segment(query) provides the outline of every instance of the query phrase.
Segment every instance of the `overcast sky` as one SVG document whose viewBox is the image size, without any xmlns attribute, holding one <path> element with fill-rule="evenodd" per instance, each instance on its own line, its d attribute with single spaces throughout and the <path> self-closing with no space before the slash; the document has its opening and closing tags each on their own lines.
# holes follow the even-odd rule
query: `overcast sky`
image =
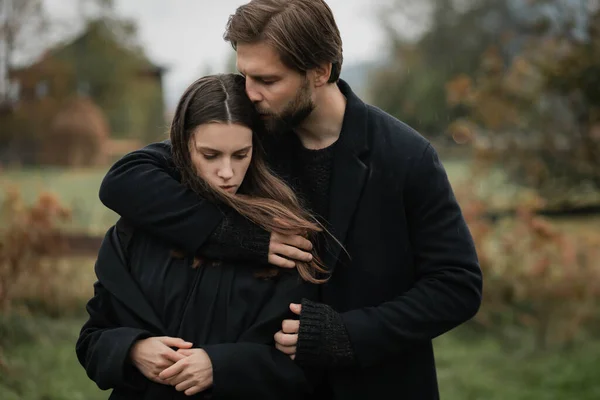
<svg viewBox="0 0 600 400">
<path fill-rule="evenodd" d="M 234 12 L 236 7 L 248 1 L 242 0 L 115 0 L 119 13 L 137 20 L 139 32 L 139 38 L 151 60 L 168 68 L 168 73 L 165 78 L 166 99 L 170 108 L 187 85 L 209 66 L 213 72 L 222 71 L 228 56 L 232 50 L 222 37 L 228 16 Z M 360 61 L 374 59 L 382 50 L 384 43 L 382 32 L 378 26 L 373 4 L 382 2 L 369 0 L 328 0 L 341 32 L 344 48 L 344 63 L 349 64 Z M 44 0 L 48 12 L 54 17 L 61 19 L 76 15 L 75 0 Z"/>
</svg>

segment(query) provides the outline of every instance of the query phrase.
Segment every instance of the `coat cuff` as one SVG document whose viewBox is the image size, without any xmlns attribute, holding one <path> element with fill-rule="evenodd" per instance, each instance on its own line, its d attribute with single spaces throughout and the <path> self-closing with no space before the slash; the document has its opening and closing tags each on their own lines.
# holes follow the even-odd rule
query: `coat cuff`
<svg viewBox="0 0 600 400">
<path fill-rule="evenodd" d="M 302 306 L 296 356 L 295 360 L 299 365 L 323 367 L 342 367 L 355 365 L 355 357 L 346 328 L 340 315 L 329 306 L 303 299 Z"/>
<path fill-rule="evenodd" d="M 118 340 L 114 340 L 114 344 L 104 356 L 115 367 L 109 369 L 108 381 L 114 383 L 114 387 L 123 387 L 138 391 L 144 390 L 149 382 L 137 368 L 132 363 L 129 356 L 132 347 L 138 341 L 153 336 L 153 335 L 146 331 L 133 328 L 123 327 L 114 329 L 111 333 L 116 337 L 118 336 Z"/>
<path fill-rule="evenodd" d="M 267 264 L 271 233 L 265 230 L 243 216 L 233 211 L 225 213 L 222 221 L 199 249 L 197 255 L 204 257 L 223 260 L 236 261 L 254 261 L 261 264 Z"/>
</svg>

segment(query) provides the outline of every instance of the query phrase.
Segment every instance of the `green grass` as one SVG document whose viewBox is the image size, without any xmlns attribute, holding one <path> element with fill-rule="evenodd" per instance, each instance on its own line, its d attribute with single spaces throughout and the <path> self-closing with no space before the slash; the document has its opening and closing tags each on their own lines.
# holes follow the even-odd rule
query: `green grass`
<svg viewBox="0 0 600 400">
<path fill-rule="evenodd" d="M 460 331 L 436 339 L 435 344 L 441 399 L 448 400 L 590 400 L 600 398 L 600 382 L 597 378 L 597 372 L 600 368 L 600 340 L 592 341 L 568 351 L 551 351 L 541 354 L 532 354 L 500 346 L 499 342 L 490 338 L 483 339 L 466 339 L 460 336 Z"/>
<path fill-rule="evenodd" d="M 490 338 L 485 339 L 469 337 L 459 331 L 436 339 L 435 345 L 441 396 L 445 400 L 595 400 L 600 398 L 600 383 L 597 379 L 597 372 L 600 368 L 600 341 L 594 341 L 568 352 L 550 352 L 534 356 L 507 350 Z M 87 377 L 76 359 L 74 345 L 80 328 L 86 317 L 58 319 L 36 318 L 17 321 L 11 333 L 0 331 L 12 341 L 5 356 L 10 366 L 9 373 L 0 373 L 0 398 L 4 400 L 51 400 L 106 399 L 109 393 L 101 391 Z"/>
<path fill-rule="evenodd" d="M 5 355 L 5 360 L 8 367 L 0 375 L 0 399 L 7 400 L 91 400 L 108 398 L 109 393 L 100 391 L 86 375 L 83 369 L 77 361 L 74 349 L 79 330 L 84 319 L 72 319 L 54 320 L 42 318 L 37 318 L 28 322 L 28 327 L 19 329 L 19 334 L 21 338 L 29 336 L 31 340 L 19 340 L 8 348 Z M 17 325 L 24 324 L 21 320 Z"/>
<path fill-rule="evenodd" d="M 0 174 L 2 184 L 17 186 L 26 202 L 30 204 L 36 199 L 39 194 L 46 191 L 54 193 L 66 207 L 70 208 L 72 212 L 72 220 L 68 227 L 68 230 L 81 231 L 93 234 L 102 234 L 117 220 L 117 215 L 112 211 L 106 208 L 100 201 L 98 196 L 100 184 L 109 167 L 88 169 L 45 168 L 30 168 L 3 170 Z M 2 193 L 0 188 L 0 202 L 2 199 Z"/>
</svg>

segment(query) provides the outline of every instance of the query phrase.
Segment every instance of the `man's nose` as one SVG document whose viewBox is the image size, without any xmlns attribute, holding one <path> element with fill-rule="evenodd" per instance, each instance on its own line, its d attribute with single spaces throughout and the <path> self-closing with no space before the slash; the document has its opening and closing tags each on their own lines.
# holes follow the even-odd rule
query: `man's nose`
<svg viewBox="0 0 600 400">
<path fill-rule="evenodd" d="M 257 103 L 263 100 L 263 98 L 259 91 L 256 88 L 254 83 L 247 79 L 246 82 L 246 91 L 248 96 L 252 102 Z"/>
</svg>

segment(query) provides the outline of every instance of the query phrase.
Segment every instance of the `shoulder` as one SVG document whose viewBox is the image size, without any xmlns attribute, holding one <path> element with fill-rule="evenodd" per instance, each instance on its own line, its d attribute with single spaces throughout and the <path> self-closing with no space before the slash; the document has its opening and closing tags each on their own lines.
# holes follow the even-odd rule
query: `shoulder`
<svg viewBox="0 0 600 400">
<path fill-rule="evenodd" d="M 368 113 L 367 131 L 369 136 L 370 146 L 370 163 L 372 168 L 380 172 L 389 179 L 404 181 L 412 174 L 414 169 L 418 169 L 422 159 L 432 148 L 430 141 L 422 135 L 415 129 L 399 119 L 372 105 L 367 105 Z"/>
<path fill-rule="evenodd" d="M 135 263 L 144 262 L 154 259 L 157 260 L 167 258 L 172 256 L 174 249 L 167 243 L 156 236 L 136 227 L 131 222 L 121 217 L 116 223 L 114 227 L 119 243 L 121 249 L 129 262 Z"/>
<path fill-rule="evenodd" d="M 373 138 L 375 144 L 382 144 L 392 146 L 392 149 L 404 153 L 422 155 L 425 150 L 430 146 L 430 141 L 427 139 L 414 128 L 397 118 L 377 107 L 372 105 L 367 105 L 368 115 L 368 129 L 374 133 Z"/>
</svg>

